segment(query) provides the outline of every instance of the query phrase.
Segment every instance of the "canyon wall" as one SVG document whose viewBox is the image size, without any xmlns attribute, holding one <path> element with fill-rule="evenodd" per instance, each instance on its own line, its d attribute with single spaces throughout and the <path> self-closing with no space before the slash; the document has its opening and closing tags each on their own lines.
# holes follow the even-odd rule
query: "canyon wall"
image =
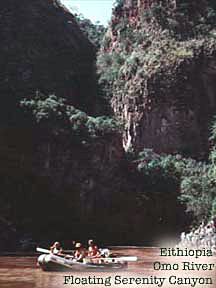
<svg viewBox="0 0 216 288">
<path fill-rule="evenodd" d="M 55 239 L 80 239 L 84 240 L 88 237 L 100 239 L 103 243 L 124 244 L 145 244 L 163 233 L 174 233 L 184 224 L 185 216 L 178 198 L 180 190 L 180 173 L 173 165 L 177 158 L 167 158 L 150 152 L 150 156 L 144 155 L 138 160 L 131 153 L 126 154 L 123 150 L 140 152 L 144 148 L 151 148 L 157 152 L 182 153 L 193 155 L 203 155 L 208 149 L 207 139 L 210 120 L 215 108 L 215 36 L 213 28 L 215 22 L 213 10 L 206 24 L 196 17 L 191 18 L 182 12 L 175 1 L 119 1 L 119 5 L 114 9 L 112 19 L 98 58 L 98 64 L 100 75 L 100 83 L 107 93 L 108 98 L 100 99 L 99 104 L 109 100 L 119 123 L 108 117 L 94 117 L 97 94 L 96 90 L 95 63 L 95 48 L 81 32 L 74 18 L 58 1 L 24 0 L 21 6 L 18 1 L 9 0 L 0 4 L 0 16 L 1 54 L 0 91 L 2 99 L 0 122 L 0 229 L 2 233 L 0 240 L 2 250 L 20 248 L 21 241 L 30 238 L 38 243 Z M 7 239 L 13 239 L 14 243 L 9 243 Z"/>
<path fill-rule="evenodd" d="M 92 131 L 95 126 L 103 125 L 105 120 L 88 116 L 82 111 L 86 111 L 91 115 L 95 114 L 96 98 L 95 57 L 96 49 L 81 31 L 74 16 L 57 0 L 24 0 L 21 5 L 18 0 L 7 0 L 0 3 L 0 37 L 1 41 L 0 54 L 1 69 L 0 74 L 0 93 L 1 97 L 0 120 L 0 203 L 0 231 L 5 236 L 0 237 L 1 249 L 16 249 L 20 244 L 18 240 L 26 237 L 26 233 L 35 238 L 40 237 L 45 239 L 50 232 L 55 238 L 63 231 L 73 230 L 73 226 L 79 225 L 80 221 L 90 215 L 94 215 L 95 207 L 104 207 L 110 201 L 102 187 L 101 181 L 109 181 L 103 176 L 105 169 L 110 177 L 123 158 L 123 151 L 119 133 L 114 131 L 106 133 L 102 128 L 98 135 L 94 135 L 87 140 L 81 136 L 88 133 L 83 126 L 76 133 L 76 127 L 88 122 L 91 127 L 87 128 Z M 31 106 L 36 103 L 30 114 L 21 103 L 23 102 Z M 71 111 L 75 111 L 75 107 L 80 109 L 74 115 Z M 50 99 L 48 94 L 55 94 Z M 38 118 L 34 117 L 36 110 Z M 78 228 L 77 233 L 81 233 Z"/>
<path fill-rule="evenodd" d="M 95 85 L 94 67 L 95 55 L 95 49 L 81 31 L 74 17 L 60 2 L 55 0 L 47 1 L 39 0 L 31 1 L 23 0 L 21 6 L 19 1 L 15 0 L 9 0 L 0 4 L 0 31 L 1 45 L 0 49 L 1 59 L 0 86 L 0 91 L 5 105 L 11 105 L 16 96 L 18 100 L 24 97 L 31 97 L 37 90 L 46 94 L 54 93 L 67 99 L 69 103 L 93 113 L 94 109 Z M 8 114 L 4 116 L 8 121 Z M 1 110 L 4 115 L 5 109 Z"/>
<path fill-rule="evenodd" d="M 123 139 L 123 144 L 126 151 L 131 149 L 138 152 L 148 147 L 160 153 L 182 153 L 186 155 L 202 157 L 208 152 L 208 146 L 209 128 L 216 105 L 216 88 L 215 84 L 216 74 L 215 51 L 216 53 L 215 28 L 215 8 L 211 1 L 202 1 L 197 5 L 190 1 L 124 1 L 115 7 L 109 29 L 104 39 L 104 44 L 98 62 L 99 71 L 102 75 L 101 82 L 109 87 L 113 87 L 109 94 L 114 113 L 122 122 L 124 126 Z M 110 80 L 108 72 L 116 75 Z"/>
</svg>

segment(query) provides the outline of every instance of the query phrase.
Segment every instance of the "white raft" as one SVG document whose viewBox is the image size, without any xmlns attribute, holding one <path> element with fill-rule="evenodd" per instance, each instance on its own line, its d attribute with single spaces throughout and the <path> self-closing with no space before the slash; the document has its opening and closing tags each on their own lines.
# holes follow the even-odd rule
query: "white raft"
<svg viewBox="0 0 216 288">
<path fill-rule="evenodd" d="M 48 254 L 43 254 L 38 257 L 38 263 L 41 268 L 45 271 L 78 270 L 99 270 L 122 269 L 126 267 L 127 267 L 128 261 L 137 261 L 137 257 L 119 257 L 113 258 L 109 257 L 101 258 L 90 259 L 86 258 L 83 262 L 79 262 L 74 259 L 70 258 L 68 259 L 64 257 L 55 255 L 56 254 L 51 254 L 49 250 L 44 249 L 40 248 L 37 248 L 38 253 L 39 252 L 50 253 Z"/>
</svg>

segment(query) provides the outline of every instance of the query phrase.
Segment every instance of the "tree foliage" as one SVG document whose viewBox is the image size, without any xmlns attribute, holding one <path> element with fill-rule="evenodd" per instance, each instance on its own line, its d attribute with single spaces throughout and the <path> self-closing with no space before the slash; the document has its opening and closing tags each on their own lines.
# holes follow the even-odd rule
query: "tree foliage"
<svg viewBox="0 0 216 288">
<path fill-rule="evenodd" d="M 150 79 L 150 82 L 161 82 L 161 90 L 166 90 L 169 88 L 176 87 L 177 74 L 182 64 L 183 59 L 187 64 L 194 62 L 204 52 L 204 56 L 206 57 L 216 50 L 215 32 L 216 14 L 215 4 L 211 1 L 202 1 L 198 4 L 197 1 L 179 1 L 175 10 L 165 4 L 156 3 L 147 8 L 140 11 L 135 20 L 131 20 L 130 16 L 126 15 L 121 1 L 119 1 L 114 10 L 112 20 L 110 26 L 111 31 L 105 35 L 97 61 L 99 80 L 103 85 L 107 98 L 129 94 L 129 98 L 134 95 L 142 92 L 142 85 L 138 85 Z M 138 62 L 131 61 L 135 54 Z M 125 82 L 127 82 L 127 88 L 125 93 Z M 120 63 L 118 59 L 124 59 Z M 186 69 L 181 72 L 185 73 Z M 114 56 L 118 53 L 118 57 Z"/>
<path fill-rule="evenodd" d="M 145 150 L 140 153 L 136 159 L 136 163 L 138 160 L 138 169 L 143 176 L 145 180 L 147 191 L 155 193 L 160 200 L 170 198 L 168 197 L 178 198 L 179 202 L 186 206 L 186 212 L 193 216 L 194 223 L 200 223 L 203 219 L 207 220 L 211 217 L 215 210 L 216 185 L 211 173 L 212 169 L 212 164 L 208 164 L 189 158 L 184 158 L 180 155 L 160 155 L 155 153 L 151 150 Z"/>
<path fill-rule="evenodd" d="M 89 40 L 93 43 L 97 50 L 100 48 L 104 35 L 107 29 L 99 22 L 96 22 L 94 25 L 90 20 L 86 18 L 81 14 L 74 14 L 75 18 L 84 34 L 88 37 Z"/>
<path fill-rule="evenodd" d="M 21 101 L 21 106 L 31 117 L 33 123 L 37 124 L 41 127 L 47 129 L 51 133 L 58 135 L 64 133 L 71 133 L 80 137 L 88 138 L 103 137 L 103 136 L 118 133 L 120 127 L 118 123 L 112 118 L 106 117 L 107 116 L 93 117 L 89 116 L 84 112 L 75 108 L 72 106 L 67 104 L 65 100 L 54 95 L 46 96 L 40 93 L 37 93 L 36 97 L 32 99 L 25 99 Z"/>
</svg>

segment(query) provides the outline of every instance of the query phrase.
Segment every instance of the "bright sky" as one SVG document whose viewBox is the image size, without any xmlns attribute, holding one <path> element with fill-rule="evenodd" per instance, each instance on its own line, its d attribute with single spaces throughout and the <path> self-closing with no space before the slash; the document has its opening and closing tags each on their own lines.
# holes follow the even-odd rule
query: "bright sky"
<svg viewBox="0 0 216 288">
<path fill-rule="evenodd" d="M 113 5 L 115 2 L 115 0 L 61 0 L 62 3 L 73 11 L 77 13 L 80 13 L 84 15 L 84 17 L 90 19 L 94 24 L 97 20 L 98 21 L 102 22 L 100 23 L 106 25 L 111 18 L 111 14 Z"/>
</svg>

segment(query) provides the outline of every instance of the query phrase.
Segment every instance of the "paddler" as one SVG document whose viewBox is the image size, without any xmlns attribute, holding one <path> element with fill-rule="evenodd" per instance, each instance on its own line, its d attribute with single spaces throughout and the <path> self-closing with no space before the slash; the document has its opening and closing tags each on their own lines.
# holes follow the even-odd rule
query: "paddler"
<svg viewBox="0 0 216 288">
<path fill-rule="evenodd" d="M 86 256 L 87 255 L 86 250 L 82 245 L 82 244 L 78 242 L 78 243 L 75 244 L 75 252 L 74 256 L 76 260 L 76 261 L 81 262 L 83 262 L 83 260 Z"/>
<path fill-rule="evenodd" d="M 63 252 L 63 250 L 59 241 L 58 243 L 57 241 L 50 247 L 50 251 L 52 254 L 59 255 L 65 255 L 61 252 Z"/>
<path fill-rule="evenodd" d="M 88 257 L 92 258 L 96 258 L 101 257 L 101 254 L 97 246 L 91 238 L 88 242 L 89 247 L 88 248 Z"/>
</svg>

